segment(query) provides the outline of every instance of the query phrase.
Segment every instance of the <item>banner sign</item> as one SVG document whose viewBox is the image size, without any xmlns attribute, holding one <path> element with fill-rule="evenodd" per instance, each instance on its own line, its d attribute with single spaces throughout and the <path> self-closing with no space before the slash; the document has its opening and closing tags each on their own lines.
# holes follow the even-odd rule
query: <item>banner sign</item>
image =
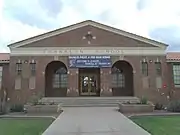
<svg viewBox="0 0 180 135">
<path fill-rule="evenodd" d="M 84 56 L 69 56 L 69 67 L 72 68 L 93 68 L 93 67 L 97 68 L 101 68 L 110 67 L 112 66 L 111 57 L 109 56 L 86 56 L 82 55 Z"/>
</svg>

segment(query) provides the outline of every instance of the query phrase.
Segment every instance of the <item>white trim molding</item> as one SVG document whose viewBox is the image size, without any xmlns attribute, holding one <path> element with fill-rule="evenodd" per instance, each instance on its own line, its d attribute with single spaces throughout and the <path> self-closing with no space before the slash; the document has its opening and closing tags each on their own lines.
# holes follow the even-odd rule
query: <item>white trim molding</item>
<svg viewBox="0 0 180 135">
<path fill-rule="evenodd" d="M 127 32 L 126 32 L 122 30 L 105 25 L 94 21 L 88 20 L 86 21 L 85 21 L 72 25 L 52 31 L 49 32 L 44 34 L 27 39 L 8 45 L 11 48 L 15 48 L 27 45 L 28 44 L 41 40 L 64 33 L 69 31 L 84 27 L 89 25 L 98 28 L 115 33 L 123 36 L 131 38 L 136 40 L 141 41 L 145 43 L 150 44 L 154 46 L 166 49 L 168 45 L 157 41 L 140 36 Z"/>
<path fill-rule="evenodd" d="M 45 47 L 47 48 L 41 47 L 37 47 L 35 48 L 15 48 L 11 49 L 11 51 L 10 55 L 13 56 L 60 56 L 79 55 L 117 55 L 119 56 L 124 55 L 122 56 L 130 55 L 134 55 L 138 56 L 139 55 L 143 56 L 152 55 L 166 55 L 166 54 L 165 50 L 159 48 L 151 47 L 80 47 Z"/>
</svg>

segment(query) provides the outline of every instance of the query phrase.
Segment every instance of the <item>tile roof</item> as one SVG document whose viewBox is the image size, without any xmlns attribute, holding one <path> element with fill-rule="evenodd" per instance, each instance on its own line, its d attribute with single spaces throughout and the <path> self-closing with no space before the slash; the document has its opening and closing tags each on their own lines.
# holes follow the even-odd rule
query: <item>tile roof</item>
<svg viewBox="0 0 180 135">
<path fill-rule="evenodd" d="M 8 53 L 0 53 L 0 60 L 1 62 L 5 61 L 9 61 L 10 59 L 10 54 Z"/>
<path fill-rule="evenodd" d="M 171 60 L 180 61 L 180 52 L 169 52 L 168 54 L 167 52 L 166 58 L 167 60 Z"/>
</svg>

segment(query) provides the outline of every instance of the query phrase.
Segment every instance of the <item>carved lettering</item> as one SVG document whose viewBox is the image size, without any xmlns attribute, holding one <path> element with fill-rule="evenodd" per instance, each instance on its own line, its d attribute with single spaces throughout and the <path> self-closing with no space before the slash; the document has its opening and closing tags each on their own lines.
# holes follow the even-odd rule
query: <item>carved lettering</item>
<svg viewBox="0 0 180 135">
<path fill-rule="evenodd" d="M 83 53 L 83 50 L 81 49 L 78 51 L 81 53 Z"/>
<path fill-rule="evenodd" d="M 103 54 L 123 54 L 123 51 L 121 50 L 116 49 L 112 49 L 98 50 L 97 49 L 91 50 L 85 50 L 81 49 L 77 50 L 69 49 L 64 50 L 66 49 L 62 50 L 44 50 L 45 55 L 46 54 L 50 53 L 48 54 L 68 54 L 66 55 L 71 54 L 86 54 L 90 53 L 95 54 L 97 53 L 98 55 L 98 53 Z"/>
</svg>

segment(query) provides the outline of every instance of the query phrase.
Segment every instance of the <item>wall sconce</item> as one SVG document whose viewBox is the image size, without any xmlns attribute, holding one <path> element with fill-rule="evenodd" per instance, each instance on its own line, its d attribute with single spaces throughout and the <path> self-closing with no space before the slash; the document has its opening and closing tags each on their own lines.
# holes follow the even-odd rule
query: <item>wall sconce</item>
<svg viewBox="0 0 180 135">
<path fill-rule="evenodd" d="M 25 60 L 24 63 L 27 64 L 28 62 L 28 60 Z"/>
<path fill-rule="evenodd" d="M 148 61 L 151 63 L 154 61 L 150 60 Z"/>
</svg>

